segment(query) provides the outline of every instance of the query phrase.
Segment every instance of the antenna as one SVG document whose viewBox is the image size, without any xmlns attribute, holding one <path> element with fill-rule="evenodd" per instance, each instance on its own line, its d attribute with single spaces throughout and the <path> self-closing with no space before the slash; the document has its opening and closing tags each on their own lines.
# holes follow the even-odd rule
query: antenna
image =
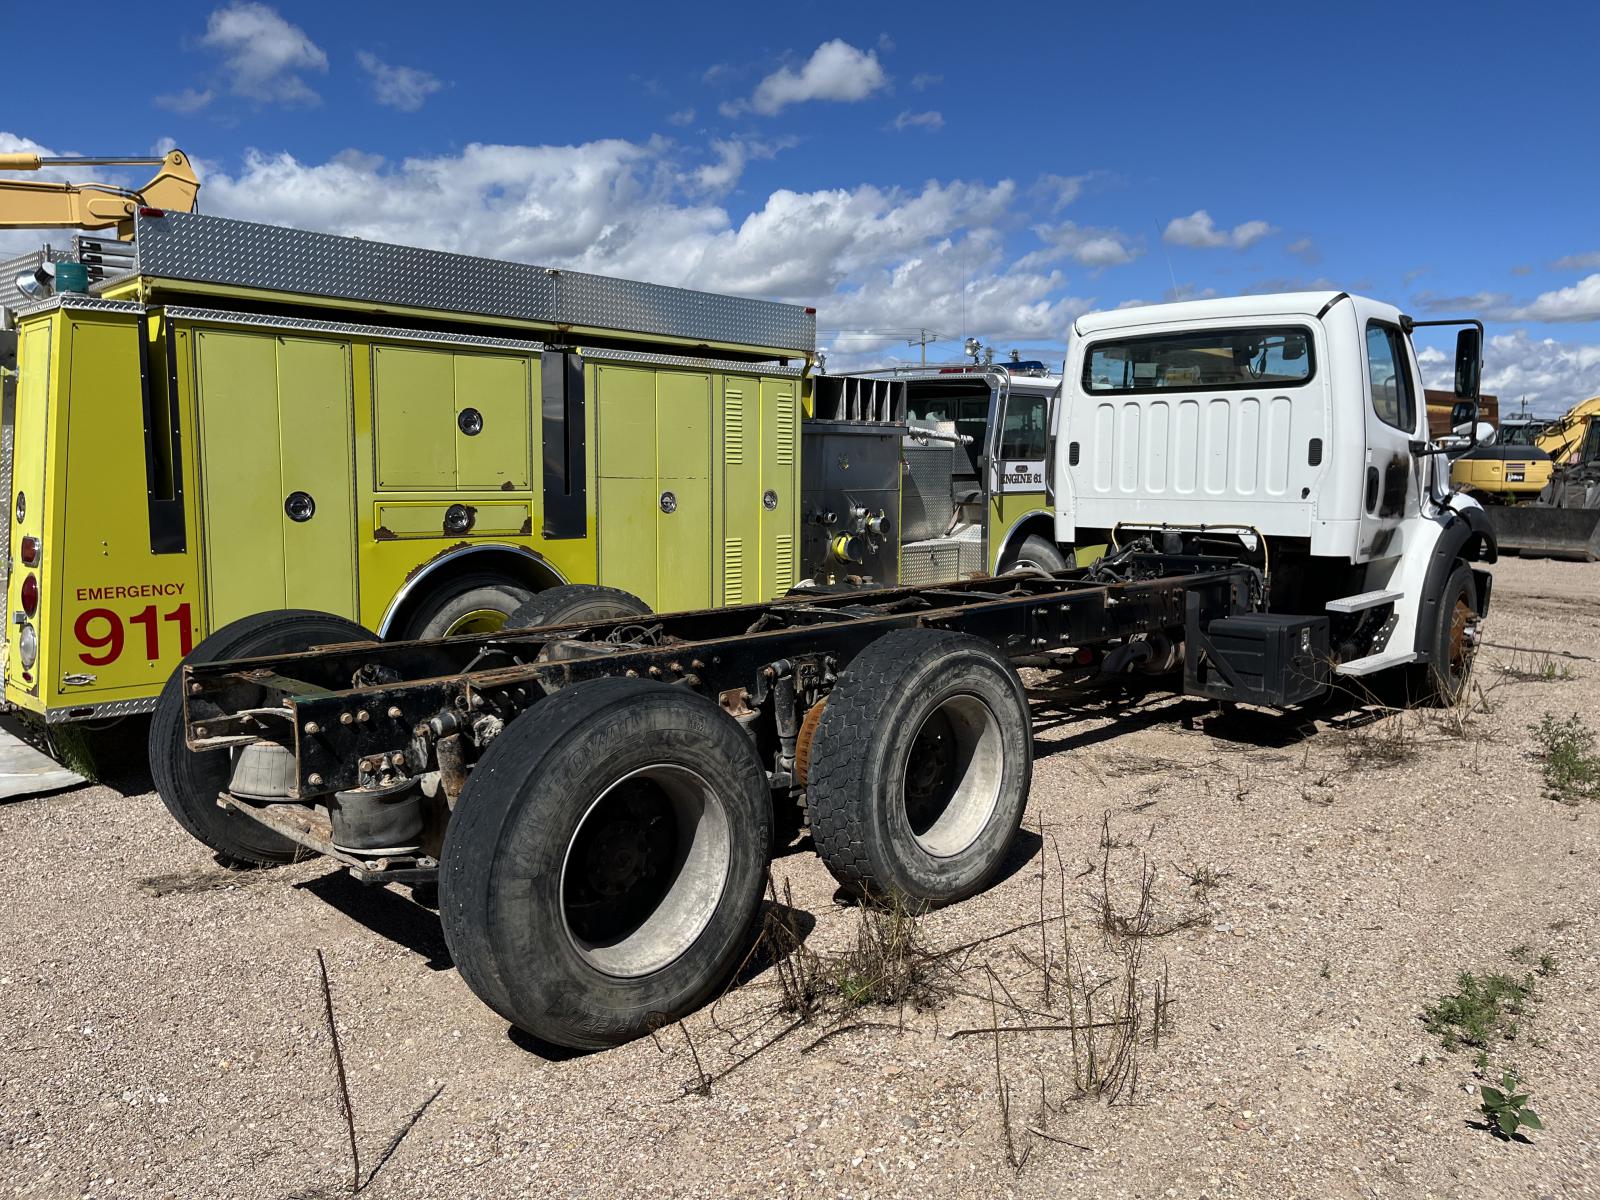
<svg viewBox="0 0 1600 1200">
<path fill-rule="evenodd" d="M 1178 288 L 1170 254 L 1165 248 L 1164 238 L 1160 237 L 1162 231 L 1158 220 L 1156 226 L 1158 233 L 1158 240 L 1162 241 L 1163 254 L 1169 269 L 1169 276 L 1172 285 L 1173 299 L 1178 300 Z"/>
<path fill-rule="evenodd" d="M 943 335 L 925 328 L 918 328 L 919 337 L 907 341 L 907 346 L 921 346 L 921 364 L 926 366 L 926 351 L 929 344 L 945 340 Z"/>
</svg>

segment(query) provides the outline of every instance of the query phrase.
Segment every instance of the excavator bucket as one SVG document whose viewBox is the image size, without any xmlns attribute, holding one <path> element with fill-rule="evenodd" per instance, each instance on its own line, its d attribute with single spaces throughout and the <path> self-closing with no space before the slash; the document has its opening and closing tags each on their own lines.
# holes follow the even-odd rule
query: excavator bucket
<svg viewBox="0 0 1600 1200">
<path fill-rule="evenodd" d="M 1526 557 L 1545 557 L 1587 562 L 1600 561 L 1600 508 L 1567 508 L 1538 505 L 1491 506 L 1487 509 L 1501 552 L 1515 552 Z"/>
</svg>

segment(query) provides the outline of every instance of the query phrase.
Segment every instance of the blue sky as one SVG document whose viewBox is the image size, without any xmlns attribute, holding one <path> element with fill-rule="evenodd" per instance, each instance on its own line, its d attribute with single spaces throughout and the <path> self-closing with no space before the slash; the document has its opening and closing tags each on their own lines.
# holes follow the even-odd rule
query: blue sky
<svg viewBox="0 0 1600 1200">
<path fill-rule="evenodd" d="M 169 4 L 118 25 L 115 59 L 130 70 L 85 68 L 82 88 L 51 88 L 71 73 L 60 53 L 40 59 L 38 87 L 11 89 L 0 117 L 0 150 L 39 146 L 55 153 L 134 154 L 177 143 L 202 166 L 204 211 L 815 304 L 834 366 L 916 355 L 904 342 L 923 326 L 947 336 L 930 354 L 952 358 L 963 335 L 1056 355 L 1077 312 L 1142 300 L 1328 285 L 1393 300 L 1417 315 L 1474 312 L 1490 318 L 1488 387 L 1552 411 L 1600 390 L 1600 113 L 1594 98 L 1592 48 L 1600 38 L 1600 8 L 1393 5 L 1296 6 L 863 4 L 580 6 L 284 3 Z M 0 18 L 0 42 L 14 47 L 59 45 L 58 13 L 12 4 Z M 0 251 L 36 245 L 39 234 L 0 234 Z"/>
</svg>

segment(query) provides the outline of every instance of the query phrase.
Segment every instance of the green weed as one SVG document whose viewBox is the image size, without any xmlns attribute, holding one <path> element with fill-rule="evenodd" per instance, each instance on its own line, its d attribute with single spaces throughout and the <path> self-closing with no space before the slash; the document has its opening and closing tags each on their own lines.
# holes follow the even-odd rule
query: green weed
<svg viewBox="0 0 1600 1200">
<path fill-rule="evenodd" d="M 1515 1037 L 1533 990 L 1531 974 L 1520 981 L 1501 973 L 1477 975 L 1464 971 L 1457 978 L 1457 991 L 1440 997 L 1437 1003 L 1424 1009 L 1423 1018 L 1428 1031 L 1439 1036 L 1445 1049 L 1452 1051 L 1464 1045 L 1479 1049 L 1479 1069 L 1487 1067 L 1487 1051 L 1493 1044 Z"/>
<path fill-rule="evenodd" d="M 1600 799 L 1600 755 L 1595 752 L 1595 734 L 1576 713 L 1559 721 L 1547 712 L 1538 722 L 1529 727 L 1535 738 L 1548 794 L 1560 803 L 1574 806 L 1584 800 Z"/>
<path fill-rule="evenodd" d="M 1485 1084 L 1480 1086 L 1481 1109 L 1488 1121 L 1491 1131 L 1507 1141 L 1518 1137 L 1520 1129 L 1543 1130 L 1542 1122 L 1535 1111 L 1526 1105 L 1530 1093 L 1515 1091 L 1522 1084 L 1513 1072 L 1503 1072 L 1500 1088 Z"/>
</svg>

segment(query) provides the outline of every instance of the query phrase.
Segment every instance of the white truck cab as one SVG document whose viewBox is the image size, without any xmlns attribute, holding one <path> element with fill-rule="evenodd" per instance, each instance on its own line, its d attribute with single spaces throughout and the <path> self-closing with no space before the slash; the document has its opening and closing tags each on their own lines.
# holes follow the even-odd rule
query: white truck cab
<svg viewBox="0 0 1600 1200">
<path fill-rule="evenodd" d="M 1391 305 L 1341 292 L 1302 292 L 1139 307 L 1084 315 L 1074 325 L 1066 363 L 1052 472 L 1058 543 L 1122 543 L 1139 532 L 1160 540 L 1168 550 L 1243 554 L 1260 568 L 1268 612 L 1328 615 L 1331 659 L 1337 672 L 1355 676 L 1415 664 L 1419 681 L 1445 691 L 1463 679 L 1478 621 L 1488 606 L 1490 577 L 1466 564 L 1493 561 L 1497 550 L 1487 519 L 1477 501 L 1449 492 L 1448 463 L 1428 439 L 1423 386 L 1409 332 L 1416 323 Z M 1457 393 L 1476 403 L 1482 333 L 1476 321 L 1463 324 L 1457 347 Z"/>
</svg>

